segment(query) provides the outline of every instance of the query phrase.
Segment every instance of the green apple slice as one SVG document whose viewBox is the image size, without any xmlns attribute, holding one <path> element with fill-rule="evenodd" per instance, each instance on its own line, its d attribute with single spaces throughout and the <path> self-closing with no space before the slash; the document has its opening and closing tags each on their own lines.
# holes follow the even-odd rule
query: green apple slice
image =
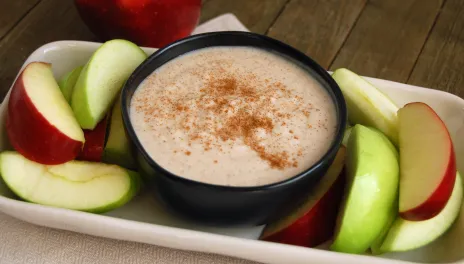
<svg viewBox="0 0 464 264">
<path fill-rule="evenodd" d="M 391 210 L 386 224 L 377 238 L 375 239 L 370 248 L 373 255 L 379 255 L 383 253 L 385 253 L 380 249 L 383 243 L 383 242 L 396 218 L 398 214 L 398 199 L 396 199 L 392 206 L 390 210 Z"/>
<path fill-rule="evenodd" d="M 135 168 L 135 163 L 130 150 L 130 144 L 124 128 L 122 117 L 121 108 L 121 102 L 118 98 L 115 103 L 112 109 L 111 118 L 109 127 L 108 138 L 105 146 L 102 160 L 106 163 L 115 164 L 122 166 L 126 168 Z"/>
<path fill-rule="evenodd" d="M 333 72 L 332 77 L 337 83 L 342 91 L 347 105 L 349 122 L 353 124 L 359 124 L 376 128 L 382 132 L 391 140 L 393 144 L 397 146 L 398 142 L 398 123 L 397 112 L 399 108 L 393 103 L 391 99 L 366 80 L 353 72 L 344 68 L 340 68 Z"/>
<path fill-rule="evenodd" d="M 350 135 L 353 127 L 351 126 L 347 126 L 345 129 L 343 138 L 342 143 L 345 147 L 347 146 Z"/>
<path fill-rule="evenodd" d="M 396 150 L 390 141 L 381 133 L 373 129 L 358 124 L 353 127 L 348 141 L 346 169 L 347 183 L 341 209 L 338 216 L 334 241 L 330 248 L 334 251 L 350 253 L 364 253 L 380 235 L 387 225 L 392 213 L 391 209 L 398 196 L 399 166 Z"/>
<path fill-rule="evenodd" d="M 139 175 L 134 172 L 126 170 L 116 165 L 110 165 L 101 163 L 81 161 L 72 161 L 58 165 L 44 165 L 28 160 L 17 152 L 9 151 L 5 151 L 0 154 L 0 173 L 7 186 L 17 195 L 24 200 L 39 204 L 57 207 L 90 212 L 100 213 L 112 210 L 125 204 L 135 196 L 140 187 L 140 182 Z"/>
<path fill-rule="evenodd" d="M 452 225 L 454 223 L 460 212 L 463 196 L 463 189 L 461 175 L 457 173 L 453 190 L 451 196 L 443 210 L 436 216 L 430 219 L 422 221 L 410 221 L 397 217 L 387 234 L 380 249 L 383 252 L 398 252 L 412 250 L 426 245 L 434 241 L 447 231 Z"/>
<path fill-rule="evenodd" d="M 83 66 L 79 66 L 74 69 L 70 72 L 65 75 L 58 83 L 61 90 L 65 98 L 68 103 L 71 103 L 71 98 L 73 90 L 74 87 L 83 68 Z"/>
<path fill-rule="evenodd" d="M 135 69 L 147 58 L 145 52 L 132 42 L 116 39 L 107 42 L 97 49 L 83 69 L 74 88 L 71 100 L 71 105 L 77 120 L 82 128 L 93 130 L 98 123 L 102 120 L 111 106 L 124 83 Z"/>
</svg>

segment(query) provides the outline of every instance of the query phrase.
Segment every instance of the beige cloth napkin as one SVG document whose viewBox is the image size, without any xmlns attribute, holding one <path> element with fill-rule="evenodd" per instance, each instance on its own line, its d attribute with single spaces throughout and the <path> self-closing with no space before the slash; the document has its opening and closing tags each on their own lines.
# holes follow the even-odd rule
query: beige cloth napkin
<svg viewBox="0 0 464 264">
<path fill-rule="evenodd" d="M 90 264 L 139 264 L 143 263 L 158 264 L 215 264 L 230 263 L 253 264 L 253 262 L 216 255 L 170 249 L 146 244 L 114 240 L 102 238 L 65 231 L 36 226 L 0 213 L 0 264 L 34 264 L 38 263 L 51 264 L 71 264 L 75 263 Z M 195 30 L 194 34 L 212 31 L 235 30 L 248 31 L 232 14 L 226 14 L 204 23 Z"/>
<path fill-rule="evenodd" d="M 76 263 L 83 264 L 186 264 L 221 264 L 225 263 L 240 264 L 253 264 L 253 262 L 216 255 L 177 250 L 145 244 L 108 239 L 59 230 L 36 226 L 0 213 L 0 264 L 72 264 Z"/>
</svg>

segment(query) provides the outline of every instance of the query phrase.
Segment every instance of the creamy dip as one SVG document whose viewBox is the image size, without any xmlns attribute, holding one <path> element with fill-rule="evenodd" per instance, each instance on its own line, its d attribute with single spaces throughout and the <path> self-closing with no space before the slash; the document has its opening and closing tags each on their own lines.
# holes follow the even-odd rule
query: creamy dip
<svg viewBox="0 0 464 264">
<path fill-rule="evenodd" d="M 154 161 L 168 171 L 179 176 L 201 182 L 229 186 L 257 186 L 278 182 L 294 176 L 309 168 L 325 154 L 334 138 L 337 120 L 334 103 L 323 86 L 304 69 L 279 55 L 259 49 L 246 47 L 216 47 L 201 49 L 181 56 L 167 63 L 148 76 L 135 91 L 130 106 L 130 118 L 139 141 Z"/>
</svg>

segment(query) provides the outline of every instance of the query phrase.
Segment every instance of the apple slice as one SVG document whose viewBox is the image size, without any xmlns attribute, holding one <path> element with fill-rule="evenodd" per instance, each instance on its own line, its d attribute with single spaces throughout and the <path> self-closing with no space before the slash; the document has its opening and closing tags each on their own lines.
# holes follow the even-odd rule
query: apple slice
<svg viewBox="0 0 464 264">
<path fill-rule="evenodd" d="M 387 223 L 386 224 L 380 233 L 374 241 L 370 247 L 371 253 L 374 255 L 379 255 L 383 253 L 385 253 L 380 249 L 383 243 L 383 242 L 388 234 L 390 229 L 398 215 L 398 200 L 396 199 L 391 208 L 390 211 Z"/>
<path fill-rule="evenodd" d="M 121 100 L 118 98 L 113 106 L 111 113 L 111 121 L 109 126 L 108 139 L 105 146 L 103 156 L 103 160 L 105 163 L 116 164 L 122 166 L 126 168 L 135 168 L 135 162 L 132 155 L 130 148 L 130 143 L 127 136 L 123 123 L 121 109 Z"/>
<path fill-rule="evenodd" d="M 346 166 L 347 184 L 337 222 L 334 241 L 330 248 L 335 251 L 359 254 L 365 252 L 380 235 L 387 225 L 398 193 L 399 170 L 398 157 L 395 148 L 385 135 L 376 130 L 358 124 L 353 127 L 348 141 Z"/>
<path fill-rule="evenodd" d="M 456 179 L 451 196 L 443 210 L 436 216 L 430 219 L 422 221 L 410 221 L 397 217 L 389 231 L 380 249 L 383 252 L 392 252 L 412 250 L 426 245 L 434 241 L 446 232 L 453 224 L 459 215 L 461 208 L 463 197 L 463 189 L 461 176 L 457 172 Z"/>
<path fill-rule="evenodd" d="M 401 108 L 398 113 L 399 119 L 400 161 L 399 209 L 401 217 L 407 220 L 415 221 L 426 220 L 435 216 L 443 209 L 451 195 L 456 177 L 456 161 L 452 141 L 446 126 L 440 118 L 431 107 L 424 103 L 417 102 L 415 103 L 410 103 Z"/>
<path fill-rule="evenodd" d="M 136 45 L 130 41 L 116 39 L 108 41 L 98 48 L 84 67 L 74 87 L 71 103 L 72 108 L 81 127 L 85 129 L 93 130 L 98 123 L 102 120 L 113 103 L 117 95 L 125 82 L 131 74 L 147 57 L 146 53 Z"/>
<path fill-rule="evenodd" d="M 352 126 L 347 126 L 345 129 L 343 138 L 342 143 L 345 147 L 347 146 L 350 135 L 352 130 Z"/>
<path fill-rule="evenodd" d="M 61 90 L 67 102 L 70 103 L 73 90 L 74 87 L 81 72 L 83 68 L 83 66 L 79 66 L 74 69 L 70 72 L 65 75 L 58 83 Z"/>
<path fill-rule="evenodd" d="M 74 159 L 80 152 L 85 140 L 83 132 L 75 118 L 72 110 L 61 92 L 57 83 L 54 78 L 50 64 L 39 62 L 32 62 L 26 66 L 18 77 L 13 86 L 8 103 L 8 111 L 6 120 L 7 132 L 10 142 L 14 148 L 28 159 L 44 164 L 60 164 Z"/>
<path fill-rule="evenodd" d="M 3 179 L 9 188 L 17 195 L 24 200 L 44 205 L 91 212 L 101 213 L 114 209 L 123 205 L 129 201 L 138 192 L 140 183 L 139 175 L 134 172 L 126 170 L 116 165 L 111 165 L 100 163 L 81 161 L 72 161 L 58 165 L 44 165 L 28 160 L 17 152 L 7 151 L 0 154 L 0 172 Z"/>
<path fill-rule="evenodd" d="M 349 70 L 341 67 L 333 72 L 332 77 L 338 84 L 345 98 L 348 111 L 348 118 L 350 123 L 363 125 L 376 128 L 382 132 L 396 145 L 398 144 L 398 121 L 397 114 L 398 108 L 387 95 L 383 93 L 370 83 L 363 78 Z"/>
<path fill-rule="evenodd" d="M 106 136 L 107 132 L 108 122 L 107 118 L 102 119 L 99 123 L 94 130 L 84 130 L 85 142 L 82 152 L 78 155 L 77 159 L 82 160 L 89 161 L 100 162 L 102 159 L 105 143 Z"/>
<path fill-rule="evenodd" d="M 285 217 L 267 225 L 263 231 L 260 239 L 262 240 L 287 244 L 310 247 L 314 247 L 330 239 L 332 236 L 338 209 L 342 196 L 345 178 L 342 172 L 344 165 L 346 148 L 342 146 L 339 150 L 334 160 L 326 174 L 314 189 L 309 192 L 307 197 L 301 205 L 291 213 Z"/>
</svg>

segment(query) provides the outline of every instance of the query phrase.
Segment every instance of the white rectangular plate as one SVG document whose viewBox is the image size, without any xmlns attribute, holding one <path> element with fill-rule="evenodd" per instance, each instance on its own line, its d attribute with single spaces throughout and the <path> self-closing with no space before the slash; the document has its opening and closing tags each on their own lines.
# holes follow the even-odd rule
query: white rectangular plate
<svg viewBox="0 0 464 264">
<path fill-rule="evenodd" d="M 290 263 L 294 264 L 319 263 L 406 263 L 402 261 L 418 263 L 428 262 L 445 263 L 464 263 L 464 209 L 455 224 L 443 237 L 426 247 L 411 252 L 396 254 L 389 254 L 379 257 L 342 254 L 320 249 L 313 249 L 267 242 L 256 241 L 263 227 L 241 228 L 217 228 L 196 225 L 176 218 L 167 213 L 163 209 L 151 195 L 143 194 L 123 207 L 104 215 L 99 215 L 38 205 L 13 199 L 12 193 L 0 182 L 0 211 L 33 224 L 109 238 L 141 242 L 179 249 L 222 254 L 267 263 Z M 448 93 L 377 79 L 367 78 L 375 85 L 387 94 L 400 106 L 413 101 L 421 101 L 429 104 L 435 109 L 449 128 L 455 147 L 459 169 L 464 172 L 464 100 Z M 33 61 L 42 61 L 51 63 L 56 78 L 59 78 L 76 66 L 85 64 L 91 55 L 101 44 L 75 41 L 62 41 L 51 43 L 41 47 L 31 54 L 22 67 Z M 5 129 L 5 119 L 9 93 L 0 107 L 0 150 L 10 149 Z M 153 53 L 155 49 L 146 48 L 147 55 Z"/>
</svg>

